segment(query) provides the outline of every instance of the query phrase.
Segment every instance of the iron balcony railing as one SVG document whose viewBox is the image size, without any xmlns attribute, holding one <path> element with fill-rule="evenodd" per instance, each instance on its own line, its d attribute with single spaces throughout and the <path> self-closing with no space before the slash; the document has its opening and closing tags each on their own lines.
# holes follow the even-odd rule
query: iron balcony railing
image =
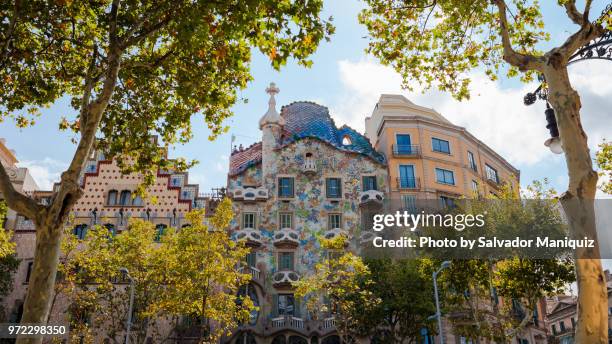
<svg viewBox="0 0 612 344">
<path fill-rule="evenodd" d="M 420 145 L 398 145 L 394 144 L 393 146 L 392 144 L 393 155 L 397 157 L 416 157 L 421 155 L 421 150 Z"/>
<path fill-rule="evenodd" d="M 406 178 L 398 177 L 396 180 L 398 190 L 411 190 L 420 189 L 420 179 L 418 178 Z"/>
</svg>

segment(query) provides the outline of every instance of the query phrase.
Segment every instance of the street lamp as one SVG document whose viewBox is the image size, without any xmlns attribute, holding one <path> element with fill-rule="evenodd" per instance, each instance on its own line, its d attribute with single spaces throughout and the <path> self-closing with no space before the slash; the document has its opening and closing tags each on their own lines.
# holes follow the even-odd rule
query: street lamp
<svg viewBox="0 0 612 344">
<path fill-rule="evenodd" d="M 439 269 L 433 273 L 434 295 L 435 296 L 436 312 L 435 317 L 437 318 L 439 335 L 440 337 L 440 344 L 444 344 L 443 332 L 440 307 L 439 302 L 439 298 L 437 284 L 437 275 L 444 269 L 450 267 L 451 263 L 450 261 L 443 261 Z"/>
<path fill-rule="evenodd" d="M 122 273 L 129 279 L 130 283 L 130 296 L 128 310 L 127 320 L 126 327 L 125 344 L 129 344 L 129 336 L 132 323 L 132 314 L 134 298 L 134 281 L 130 274 L 129 275 L 129 270 L 123 267 L 118 270 Z"/>
<path fill-rule="evenodd" d="M 546 107 L 545 114 L 547 123 L 546 127 L 549 131 L 551 137 L 544 142 L 544 145 L 548 147 L 554 154 L 562 154 L 563 150 L 559 136 L 559 132 L 555 116 L 554 108 L 551 108 L 548 102 L 546 102 Z"/>
</svg>

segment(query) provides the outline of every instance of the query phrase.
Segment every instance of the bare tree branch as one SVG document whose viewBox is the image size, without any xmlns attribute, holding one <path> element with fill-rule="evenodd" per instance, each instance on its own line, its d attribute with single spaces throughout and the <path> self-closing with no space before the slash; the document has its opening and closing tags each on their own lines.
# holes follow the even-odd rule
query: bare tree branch
<svg viewBox="0 0 612 344">
<path fill-rule="evenodd" d="M 591 6 L 592 0 L 586 0 L 585 3 L 585 7 L 583 13 L 583 19 L 588 22 L 589 21 L 589 17 Z"/>
<path fill-rule="evenodd" d="M 35 202 L 32 198 L 26 196 L 15 190 L 4 166 L 0 162 L 0 192 L 10 208 L 25 216 L 29 219 L 33 220 L 37 223 L 37 216 L 44 208 L 44 207 Z"/>
<path fill-rule="evenodd" d="M 531 70 L 536 70 L 541 71 L 543 67 L 542 61 L 537 57 L 533 55 L 518 53 L 513 49 L 508 30 L 507 11 L 505 0 L 494 0 L 498 8 L 499 12 L 500 31 L 502 40 L 504 56 L 503 57 L 505 61 L 518 68 L 522 71 Z"/>
</svg>

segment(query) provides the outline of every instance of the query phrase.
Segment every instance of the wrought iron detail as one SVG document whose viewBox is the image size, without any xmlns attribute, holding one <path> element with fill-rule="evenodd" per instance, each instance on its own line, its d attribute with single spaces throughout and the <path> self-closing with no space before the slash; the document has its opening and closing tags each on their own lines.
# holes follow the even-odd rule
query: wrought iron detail
<svg viewBox="0 0 612 344">
<path fill-rule="evenodd" d="M 599 59 L 612 61 L 612 30 L 607 30 L 602 36 L 595 39 L 579 49 L 569 58 L 568 65 L 581 61 L 588 60 Z M 525 105 L 533 105 L 538 98 L 547 102 L 548 90 L 544 85 L 545 81 L 543 74 L 538 74 L 538 80 L 542 84 L 532 92 L 526 94 L 523 100 Z M 612 20 L 612 3 L 609 3 L 595 22 L 607 27 L 607 22 Z"/>
</svg>

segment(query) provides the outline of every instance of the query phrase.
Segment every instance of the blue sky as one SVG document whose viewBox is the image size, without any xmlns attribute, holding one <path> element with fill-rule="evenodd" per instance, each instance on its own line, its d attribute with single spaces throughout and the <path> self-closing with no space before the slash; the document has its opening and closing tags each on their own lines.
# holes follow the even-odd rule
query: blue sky
<svg viewBox="0 0 612 344">
<path fill-rule="evenodd" d="M 231 134 L 235 134 L 238 142 L 247 145 L 260 139 L 260 132 L 256 123 L 266 110 L 268 97 L 263 91 L 272 80 L 282 89 L 277 98 L 279 106 L 298 100 L 309 100 L 328 106 L 338 125 L 346 123 L 359 130 L 363 130 L 363 118 L 370 113 L 381 93 L 401 93 L 417 104 L 435 109 L 455 123 L 464 126 L 521 170 L 521 180 L 524 185 L 535 179 L 549 178 L 557 190 L 563 190 L 567 182 L 565 163 L 562 156 L 553 155 L 541 144 L 548 137 L 544 117 L 544 104 L 539 102 L 529 107 L 522 105 L 522 95 L 536 85 L 522 85 L 518 81 L 502 79 L 496 83 L 489 83 L 477 70 L 473 76 L 472 100 L 458 104 L 447 95 L 436 91 L 409 93 L 401 90 L 399 76 L 388 68 L 381 66 L 375 59 L 364 52 L 367 32 L 356 20 L 363 3 L 351 0 L 326 1 L 325 16 L 333 15 L 336 32 L 329 43 L 323 43 L 313 57 L 314 65 L 308 69 L 291 62 L 279 72 L 272 69 L 264 56 L 256 52 L 252 62 L 253 81 L 239 94 L 249 100 L 247 104 L 239 104 L 234 107 L 235 116 L 226 122 L 231 128 L 230 133 L 222 136 L 212 143 L 207 140 L 208 132 L 201 117 L 194 116 L 194 139 L 188 144 L 174 147 L 169 154 L 199 160 L 200 164 L 190 171 L 190 181 L 199 183 L 201 192 L 226 183 Z M 18 131 L 11 122 L 0 123 L 0 137 L 6 138 L 8 147 L 15 149 L 22 165 L 28 167 L 41 187 L 49 187 L 67 165 L 74 151 L 69 134 L 57 131 L 57 124 L 61 116 L 73 114 L 67 99 L 63 99 L 44 111 L 36 126 Z M 582 96 L 584 125 L 592 148 L 612 132 L 612 125 L 607 112 L 612 106 L 612 87 L 609 81 L 612 76 L 611 62 L 581 62 L 571 69 L 572 81 Z M 552 44 L 558 44 L 575 28 L 555 1 L 543 1 L 546 25 L 552 33 Z M 596 0 L 591 13 L 599 13 L 605 4 Z"/>
</svg>

